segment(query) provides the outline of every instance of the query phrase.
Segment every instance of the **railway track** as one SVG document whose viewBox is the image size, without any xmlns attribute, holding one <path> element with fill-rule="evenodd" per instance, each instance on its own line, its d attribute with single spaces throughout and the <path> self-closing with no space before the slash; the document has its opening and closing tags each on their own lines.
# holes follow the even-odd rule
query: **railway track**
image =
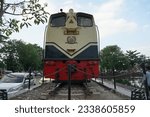
<svg viewBox="0 0 150 117">
<path fill-rule="evenodd" d="M 73 99 L 77 100 L 75 99 L 82 99 L 80 98 L 85 99 L 87 99 L 85 98 L 89 95 L 93 95 L 91 94 L 93 93 L 86 84 L 72 84 L 71 87 L 71 93 L 70 91 L 71 99 L 75 100 Z M 56 87 L 56 92 L 54 91 L 52 91 L 51 90 L 50 95 L 51 93 L 52 92 L 52 97 L 53 95 L 55 99 L 59 99 L 61 96 L 61 99 L 67 99 L 68 93 L 68 85 L 67 84 L 63 84 L 61 85 L 59 86 L 61 87 Z"/>
<path fill-rule="evenodd" d="M 90 81 L 92 82 L 87 83 L 87 85 L 75 84 L 71 84 L 71 100 L 121 100 L 128 99 L 128 97 L 126 97 L 117 93 L 115 93 L 111 90 L 103 86 L 96 82 Z M 24 93 L 18 96 L 11 98 L 11 100 L 67 100 L 68 98 L 68 85 L 66 84 L 62 84 L 59 86 L 57 86 L 57 90 L 55 92 L 54 88 L 56 85 L 56 84 L 51 82 L 49 83 L 43 84 L 39 87 L 37 87 L 37 88 Z"/>
</svg>

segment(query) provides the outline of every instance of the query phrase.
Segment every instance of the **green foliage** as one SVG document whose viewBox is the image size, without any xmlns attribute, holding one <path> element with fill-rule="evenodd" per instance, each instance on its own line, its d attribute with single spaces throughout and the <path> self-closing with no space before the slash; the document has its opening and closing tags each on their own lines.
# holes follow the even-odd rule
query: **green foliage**
<svg viewBox="0 0 150 117">
<path fill-rule="evenodd" d="M 25 43 L 21 41 L 11 40 L 7 40 L 10 35 L 14 32 L 19 32 L 23 27 L 27 27 L 32 26 L 33 22 L 36 25 L 42 24 L 46 23 L 49 15 L 49 13 L 45 11 L 45 7 L 47 7 L 47 4 L 41 5 L 39 2 L 39 0 L 29 0 L 11 1 L 12 3 L 8 3 L 6 2 L 11 2 L 9 1 L 1 0 L 0 3 L 0 67 L 2 68 L 6 67 L 5 68 L 15 71 L 29 70 L 28 69 L 31 65 L 36 69 L 41 69 L 41 56 L 42 50 L 39 46 L 30 44 L 25 44 Z"/>
<path fill-rule="evenodd" d="M 114 70 L 122 70 L 127 69 L 128 65 L 128 61 L 126 56 L 125 56 L 121 50 L 117 45 L 112 45 L 114 46 L 108 46 L 101 50 L 101 57 L 100 55 L 101 61 L 101 68 L 104 70 L 110 71 L 114 72 Z"/>
<path fill-rule="evenodd" d="M 150 60 L 149 56 L 146 60 L 146 62 L 149 66 L 150 64 Z"/>
<path fill-rule="evenodd" d="M 135 65 L 140 62 L 143 57 L 141 55 L 141 60 L 139 57 L 140 52 L 137 52 L 137 50 L 133 51 L 129 50 L 130 51 L 127 51 L 126 55 L 128 58 L 131 68 Z"/>
<path fill-rule="evenodd" d="M 2 59 L 3 60 L 5 67 L 6 67 L 10 70 L 14 70 L 18 68 L 16 68 L 18 65 L 18 57 L 17 53 L 18 55 L 16 48 L 16 44 L 15 46 L 16 41 L 14 40 L 10 41 L 9 41 L 3 45 L 5 46 L 3 47 L 2 48 L 2 56 L 3 54 Z"/>
<path fill-rule="evenodd" d="M 117 45 L 112 45 L 114 46 L 108 46 L 101 50 L 101 56 L 100 54 L 101 61 L 100 66 L 101 64 L 101 70 L 103 71 L 110 72 L 114 74 L 115 70 L 117 72 L 124 70 L 130 70 L 134 69 L 132 68 L 137 69 L 133 67 L 137 66 L 135 67 L 139 66 L 140 68 L 141 64 L 141 63 L 145 63 L 150 65 L 150 58 L 145 56 L 146 55 L 139 54 L 141 53 L 136 51 L 138 50 L 131 51 L 133 50 L 130 50 L 126 51 L 125 55 Z"/>
<path fill-rule="evenodd" d="M 19 49 L 18 47 L 18 50 L 20 61 L 23 65 L 24 66 L 24 70 L 28 70 L 29 67 L 31 67 L 35 69 L 36 69 L 36 70 L 41 68 L 41 65 L 40 67 L 42 60 L 41 62 L 42 56 L 41 58 L 42 50 L 39 46 L 30 44 L 25 44 L 27 45 L 21 45 L 23 46 Z"/>
<path fill-rule="evenodd" d="M 47 22 L 47 19 L 49 15 L 49 13 L 45 11 L 45 7 L 47 7 L 47 5 L 41 5 L 39 2 L 39 0 L 23 0 L 20 2 L 16 3 L 12 2 L 13 3 L 7 3 L 3 0 L 1 1 L 0 1 L 2 9 L 1 7 L 0 12 L 0 32 L 2 32 L 3 36 L 9 36 L 14 32 L 19 32 L 23 27 L 27 27 L 32 26 L 31 23 L 32 22 L 34 22 L 35 25 L 43 24 Z M 4 15 L 7 15 L 7 17 L 4 17 Z"/>
<path fill-rule="evenodd" d="M 7 70 L 8 69 L 14 71 L 26 71 L 31 67 L 36 70 L 40 70 L 42 67 L 41 68 L 42 62 L 42 58 L 41 56 L 42 50 L 43 49 L 35 44 L 34 45 L 32 44 L 27 44 L 23 42 L 20 40 L 21 41 L 14 40 L 10 40 L 8 41 L 6 42 L 8 43 L 5 43 L 1 50 L 1 51 L 3 55 L 1 58 L 2 59 L 4 63 L 3 64 Z"/>
</svg>

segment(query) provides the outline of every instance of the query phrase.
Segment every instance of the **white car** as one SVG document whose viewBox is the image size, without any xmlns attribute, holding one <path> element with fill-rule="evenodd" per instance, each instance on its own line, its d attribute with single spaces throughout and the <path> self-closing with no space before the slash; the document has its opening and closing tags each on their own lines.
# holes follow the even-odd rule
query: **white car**
<svg viewBox="0 0 150 117">
<path fill-rule="evenodd" d="M 4 75 L 0 81 L 0 90 L 3 89 L 7 91 L 8 97 L 12 97 L 18 94 L 21 90 L 26 88 L 27 89 L 29 85 L 29 73 L 12 73 Z M 31 75 L 30 82 L 31 86 L 34 85 L 35 85 L 33 75 Z"/>
</svg>

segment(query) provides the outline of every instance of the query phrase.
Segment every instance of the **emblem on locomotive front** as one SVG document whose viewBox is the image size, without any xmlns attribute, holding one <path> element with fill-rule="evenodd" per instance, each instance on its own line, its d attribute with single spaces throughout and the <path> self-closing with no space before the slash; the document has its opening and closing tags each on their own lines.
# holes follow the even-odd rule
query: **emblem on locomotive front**
<svg viewBox="0 0 150 117">
<path fill-rule="evenodd" d="M 76 41 L 76 37 L 74 36 L 68 36 L 67 38 L 67 42 L 65 42 L 69 44 L 73 44 L 78 43 Z"/>
</svg>

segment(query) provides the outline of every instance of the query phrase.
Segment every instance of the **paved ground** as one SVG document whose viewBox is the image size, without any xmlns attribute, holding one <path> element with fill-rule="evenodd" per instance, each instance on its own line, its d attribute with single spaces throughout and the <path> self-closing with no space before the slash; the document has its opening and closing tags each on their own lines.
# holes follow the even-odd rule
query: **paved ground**
<svg viewBox="0 0 150 117">
<path fill-rule="evenodd" d="M 132 89 L 128 86 L 124 85 L 120 86 L 122 85 L 116 85 L 116 87 L 115 91 L 119 93 L 128 97 L 131 97 L 131 91 Z M 114 86 L 113 82 L 105 80 L 103 83 L 104 86 L 105 84 L 105 86 L 110 88 L 110 89 L 114 90 Z M 102 80 L 98 79 L 96 81 L 101 83 L 101 81 Z"/>
</svg>

